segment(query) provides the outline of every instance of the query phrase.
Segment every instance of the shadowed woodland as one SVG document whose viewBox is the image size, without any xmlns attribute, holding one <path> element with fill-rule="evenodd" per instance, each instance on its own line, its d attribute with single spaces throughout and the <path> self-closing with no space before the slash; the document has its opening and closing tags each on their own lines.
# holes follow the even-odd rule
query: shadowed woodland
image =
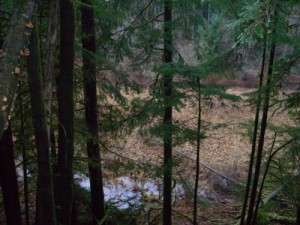
<svg viewBox="0 0 300 225">
<path fill-rule="evenodd" d="M 194 225 L 231 224 L 241 225 L 300 224 L 300 63 L 300 3 L 294 0 L 244 0 L 232 1 L 210 0 L 0 0 L 0 224 L 15 225 L 153 225 L 190 224 Z"/>
</svg>

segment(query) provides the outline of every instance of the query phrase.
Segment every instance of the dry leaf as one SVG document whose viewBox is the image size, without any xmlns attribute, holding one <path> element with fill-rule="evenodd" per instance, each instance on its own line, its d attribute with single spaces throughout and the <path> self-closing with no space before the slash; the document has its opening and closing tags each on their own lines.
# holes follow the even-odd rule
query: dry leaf
<svg viewBox="0 0 300 225">
<path fill-rule="evenodd" d="M 20 56 L 29 56 L 30 54 L 30 50 L 27 48 L 22 49 L 24 50 L 20 50 Z"/>
<path fill-rule="evenodd" d="M 29 56 L 30 54 L 30 50 L 28 48 L 24 48 L 24 54 L 25 56 Z"/>
<path fill-rule="evenodd" d="M 20 67 L 15 67 L 14 72 L 16 74 L 20 74 L 21 70 Z"/>
<path fill-rule="evenodd" d="M 5 106 L 2 106 L 1 111 L 5 111 L 6 110 L 8 106 L 7 105 L 3 105 Z"/>
<path fill-rule="evenodd" d="M 31 33 L 27 32 L 22 33 L 26 36 L 30 36 L 30 34 Z"/>
<path fill-rule="evenodd" d="M 30 29 L 34 28 L 33 27 L 33 26 L 32 22 L 30 22 L 25 25 L 25 26 Z"/>
</svg>

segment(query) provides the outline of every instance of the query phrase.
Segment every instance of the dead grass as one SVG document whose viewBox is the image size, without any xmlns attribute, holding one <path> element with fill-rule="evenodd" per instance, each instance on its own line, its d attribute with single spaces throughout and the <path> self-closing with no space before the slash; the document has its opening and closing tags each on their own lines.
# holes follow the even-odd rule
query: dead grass
<svg viewBox="0 0 300 225">
<path fill-rule="evenodd" d="M 250 120 L 254 121 L 255 110 L 245 104 L 246 97 L 242 94 L 253 91 L 252 89 L 236 88 L 230 88 L 227 93 L 241 96 L 242 100 L 234 106 L 231 102 L 227 101 L 221 102 L 213 98 L 212 104 L 203 103 L 202 119 L 207 127 L 206 136 L 208 137 L 202 141 L 200 153 L 201 162 L 227 176 L 240 181 L 245 181 L 247 172 L 251 147 L 250 142 L 250 138 L 243 135 L 244 131 L 241 126 L 241 123 Z M 112 142 L 113 150 L 128 159 L 132 159 L 136 162 L 147 162 L 156 165 L 161 165 L 163 161 L 163 142 L 158 138 L 139 135 L 139 127 L 132 132 L 119 140 L 113 139 Z M 210 172 L 201 166 L 199 189 L 208 196 L 217 202 L 216 193 L 223 197 L 231 188 L 222 178 L 217 175 Z M 174 150 L 174 157 L 179 158 L 180 165 L 173 171 L 179 181 L 182 178 L 193 191 L 195 172 L 195 162 L 178 155 Z M 196 129 L 197 107 L 190 101 L 185 101 L 186 105 L 180 112 L 174 111 L 174 120 L 180 122 L 186 121 L 186 126 L 192 129 Z M 287 113 L 279 110 L 274 112 L 271 109 L 269 122 L 273 123 L 279 126 L 284 125 L 292 125 L 293 123 L 289 118 Z M 196 158 L 196 149 L 195 144 L 189 143 L 185 143 L 175 147 L 175 150 L 183 152 L 192 158 Z M 218 212 L 222 208 L 225 214 L 220 215 L 223 221 L 229 218 L 228 221 L 233 217 L 226 214 L 226 206 L 233 210 L 230 205 L 234 198 L 228 196 L 228 201 L 221 205 L 216 202 L 212 204 L 220 205 L 213 208 Z M 133 175 L 138 177 L 138 179 L 145 180 L 153 171 L 146 171 L 142 173 L 138 171 Z M 185 200 L 186 207 L 191 210 L 192 195 L 190 196 L 186 195 Z M 104 157 L 104 161 L 116 156 L 107 153 Z M 273 132 L 267 131 L 267 139 L 271 139 Z M 212 224 L 210 219 L 201 214 L 204 220 L 210 221 L 206 224 Z M 266 141 L 266 149 L 270 145 L 270 141 Z M 209 208 L 201 208 L 202 212 L 206 212 Z M 218 124 L 223 124 L 217 129 L 213 129 Z M 146 98 L 148 93 L 143 93 L 142 96 Z M 184 210 L 179 207 L 174 209 Z"/>
<path fill-rule="evenodd" d="M 203 108 L 202 119 L 208 127 L 206 134 L 207 138 L 202 143 L 200 157 L 203 163 L 226 175 L 234 178 L 243 180 L 246 176 L 249 157 L 251 147 L 249 138 L 242 135 L 243 131 L 240 125 L 243 122 L 254 119 L 255 111 L 245 104 L 243 100 L 234 107 L 233 104 L 228 101 L 221 102 L 213 99 L 213 105 L 203 103 Z M 162 141 L 158 138 L 141 136 L 137 127 L 132 133 L 114 143 L 117 147 L 113 149 L 126 157 L 142 162 L 150 162 L 158 165 L 162 163 L 163 149 Z M 192 102 L 187 101 L 185 106 L 180 112 L 174 111 L 174 120 L 181 121 L 188 121 L 187 126 L 196 130 L 196 125 L 197 109 Z M 283 125 L 292 124 L 285 112 L 275 112 L 270 121 L 277 125 Z M 176 149 L 186 153 L 191 157 L 195 158 L 195 145 L 190 143 L 186 143 L 176 147 Z M 252 91 L 251 89 L 237 88 L 231 88 L 227 92 L 240 96 L 245 100 L 244 93 Z M 192 161 L 187 169 L 187 174 L 194 174 L 193 163 Z M 217 129 L 212 128 L 217 124 L 223 124 L 224 126 Z M 266 137 L 271 137 L 273 133 L 268 133 Z M 143 97 L 147 97 L 147 93 L 142 93 Z M 272 111 L 270 115 L 274 113 Z"/>
</svg>

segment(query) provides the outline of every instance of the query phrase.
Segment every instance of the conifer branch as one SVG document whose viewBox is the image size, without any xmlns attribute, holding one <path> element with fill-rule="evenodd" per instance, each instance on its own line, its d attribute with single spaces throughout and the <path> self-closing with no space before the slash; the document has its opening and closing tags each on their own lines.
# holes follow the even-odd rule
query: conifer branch
<svg viewBox="0 0 300 225">
<path fill-rule="evenodd" d="M 17 87 L 20 73 L 21 75 L 20 57 L 27 56 L 25 49 L 27 49 L 29 42 L 29 37 L 31 34 L 32 24 L 31 22 L 34 15 L 35 9 L 35 5 L 34 1 L 27 1 L 21 5 L 20 9 L 16 11 L 11 21 L 11 26 L 6 37 L 6 39 L 2 48 L 3 52 L 0 64 L 0 78 L 1 82 L 0 87 L 0 136 L 2 136 L 3 132 L 6 128 L 8 119 L 12 110 L 13 106 L 16 96 Z"/>
</svg>

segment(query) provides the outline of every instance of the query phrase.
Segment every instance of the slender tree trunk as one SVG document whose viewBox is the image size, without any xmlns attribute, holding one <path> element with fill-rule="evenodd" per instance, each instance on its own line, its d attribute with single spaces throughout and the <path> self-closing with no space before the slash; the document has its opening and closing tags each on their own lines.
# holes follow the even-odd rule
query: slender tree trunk
<svg viewBox="0 0 300 225">
<path fill-rule="evenodd" d="M 200 146 L 201 138 L 200 140 L 201 125 L 202 127 L 201 120 L 202 109 L 201 104 L 201 86 L 199 78 L 197 78 L 198 90 L 198 109 L 197 128 L 197 147 L 196 166 L 196 175 L 194 193 L 194 213 L 193 224 L 195 225 L 199 224 L 197 222 L 197 212 L 198 194 L 199 174 L 200 172 Z"/>
<path fill-rule="evenodd" d="M 73 89 L 73 69 L 75 50 L 74 51 L 75 33 L 75 12 L 72 0 L 60 0 L 60 72 L 57 81 L 58 116 L 59 124 L 58 147 L 58 164 L 57 169 L 58 177 L 56 198 L 58 206 L 58 221 L 63 225 L 71 225 L 72 217 L 72 209 L 74 196 L 73 183 L 73 170 L 74 140 L 74 112 Z"/>
<path fill-rule="evenodd" d="M 45 103 L 45 107 L 47 118 L 47 125 L 48 137 L 51 144 L 51 118 L 52 99 L 53 87 L 52 89 L 54 78 L 54 73 L 56 54 L 56 42 L 57 38 L 58 18 L 58 11 L 59 1 L 57 0 L 50 0 L 50 14 L 49 18 L 48 37 L 48 46 L 46 58 L 46 62 L 44 70 L 44 89 Z M 51 150 L 55 146 L 50 145 Z"/>
<path fill-rule="evenodd" d="M 21 225 L 21 213 L 19 196 L 17 178 L 15 167 L 13 148 L 13 144 L 12 133 L 10 125 L 4 132 L 1 138 L 0 143 L 0 181 L 3 197 L 4 206 L 6 218 L 6 225 Z"/>
<path fill-rule="evenodd" d="M 7 225 L 17 225 L 21 224 L 21 212 L 19 196 L 18 190 L 17 175 L 15 170 L 15 166 L 13 148 L 13 144 L 11 126 L 9 126 L 2 136 L 0 142 L 0 186 L 2 190 Z M 2 31 L 0 27 L 0 49 L 1 49 L 4 41 L 2 38 Z M 0 25 L 1 27 L 1 22 Z"/>
<path fill-rule="evenodd" d="M 24 116 L 23 105 L 22 86 L 23 88 L 22 81 L 21 79 L 19 82 L 19 91 L 20 89 L 19 98 L 20 118 L 20 135 L 19 133 L 20 138 L 22 153 L 23 172 L 24 192 L 25 215 L 25 219 L 26 225 L 28 225 L 30 224 L 29 219 L 29 198 L 28 185 L 27 166 L 27 154 L 26 150 L 24 136 L 25 138 Z"/>
<path fill-rule="evenodd" d="M 56 143 L 54 129 L 50 127 L 50 138 L 51 152 L 51 156 L 52 158 L 56 158 L 57 157 L 56 148 Z"/>
<path fill-rule="evenodd" d="M 3 32 L 4 34 L 3 29 L 2 21 L 0 21 L 0 48 L 1 48 L 4 42 Z"/>
<path fill-rule="evenodd" d="M 94 216 L 94 223 L 95 225 L 104 218 L 105 212 L 104 205 L 103 179 L 102 174 L 100 151 L 98 140 L 98 122 L 97 101 L 96 78 L 96 66 L 94 54 L 96 53 L 95 22 L 95 14 L 94 10 L 95 0 L 85 0 L 82 2 L 89 5 L 89 7 L 82 7 L 82 30 L 83 62 L 84 86 L 85 110 L 85 117 L 87 129 L 90 135 L 90 137 L 87 143 L 87 150 L 89 161 L 90 184 L 91 190 L 91 194 L 92 212 Z"/>
<path fill-rule="evenodd" d="M 300 207 L 298 204 L 297 209 L 297 218 L 296 225 L 300 224 Z"/>
<path fill-rule="evenodd" d="M 172 225 L 172 162 L 172 103 L 172 84 L 173 80 L 172 75 L 167 74 L 163 74 L 164 94 L 164 114 L 163 123 L 165 129 L 163 138 L 164 148 L 164 182 L 163 193 L 163 225 Z M 164 48 L 163 55 L 165 63 L 172 63 L 172 0 L 165 0 L 164 3 Z"/>
<path fill-rule="evenodd" d="M 268 75 L 265 94 L 264 99 L 263 113 L 262 117 L 260 134 L 257 153 L 255 171 L 253 182 L 251 195 L 249 207 L 247 220 L 246 224 L 251 225 L 252 223 L 253 216 L 253 212 L 255 205 L 256 197 L 257 193 L 258 183 L 260 175 L 260 170 L 262 158 L 262 155 L 264 146 L 265 134 L 267 126 L 268 113 L 269 109 L 269 103 L 271 87 L 270 86 L 272 81 L 273 67 L 275 55 L 275 44 L 273 43 L 270 54 L 269 62 Z"/>
<path fill-rule="evenodd" d="M 50 146 L 49 146 L 53 163 L 52 166 L 54 175 L 56 174 L 57 164 L 57 158 L 55 140 L 55 136 L 54 129 L 52 126 L 52 106 L 53 88 L 53 84 L 55 80 L 54 76 L 55 72 L 55 61 L 57 58 L 56 50 L 57 44 L 58 18 L 59 9 L 59 0 L 49 0 L 49 16 L 48 35 L 48 39 L 46 57 L 45 64 L 43 69 L 44 71 L 43 76 L 44 74 L 44 88 L 45 104 L 45 108 L 47 123 L 47 129 Z M 54 176 L 54 186 L 55 188 L 56 184 L 56 176 Z"/>
<path fill-rule="evenodd" d="M 263 50 L 261 66 L 260 77 L 258 92 L 257 102 L 256 109 L 254 124 L 254 127 L 252 141 L 251 153 L 250 158 L 248 171 L 248 175 L 245 193 L 244 198 L 243 207 L 241 217 L 240 225 L 244 225 L 245 223 L 245 216 L 248 202 L 250 189 L 252 180 L 253 167 L 256 150 L 257 134 L 258 134 L 259 124 L 260 109 L 261 109 L 262 96 L 261 94 L 263 81 L 264 77 L 265 63 L 266 59 L 267 39 L 267 32 L 265 29 L 264 35 L 264 39 Z"/>
<path fill-rule="evenodd" d="M 76 196 L 74 196 L 73 205 L 72 205 L 71 220 L 71 224 L 73 225 L 77 225 L 77 218 L 78 220 L 77 215 L 78 217 L 77 212 L 77 205 Z M 74 183 L 73 181 L 73 185 L 74 187 Z"/>
<path fill-rule="evenodd" d="M 28 79 L 32 112 L 35 140 L 37 150 L 38 164 L 37 196 L 36 205 L 36 225 L 52 225 L 56 224 L 55 209 L 53 186 L 53 180 L 49 148 L 50 147 L 47 131 L 47 124 L 44 105 L 44 101 L 42 80 L 41 63 L 39 41 L 36 19 L 33 26 L 33 31 L 29 48 L 30 51 L 30 55 L 28 59 Z"/>
<path fill-rule="evenodd" d="M 269 167 L 270 169 L 270 165 L 272 161 L 272 160 L 277 153 L 282 149 L 297 139 L 295 138 L 292 139 L 288 141 L 284 144 L 279 147 L 273 152 L 270 153 L 263 176 L 260 187 L 258 194 L 257 200 L 253 217 L 253 224 L 256 224 L 257 216 L 259 207 L 261 203 L 261 199 L 262 193 L 264 187 L 264 183 L 268 173 Z M 274 141 L 271 149 L 273 149 L 275 144 L 275 138 Z"/>
</svg>

